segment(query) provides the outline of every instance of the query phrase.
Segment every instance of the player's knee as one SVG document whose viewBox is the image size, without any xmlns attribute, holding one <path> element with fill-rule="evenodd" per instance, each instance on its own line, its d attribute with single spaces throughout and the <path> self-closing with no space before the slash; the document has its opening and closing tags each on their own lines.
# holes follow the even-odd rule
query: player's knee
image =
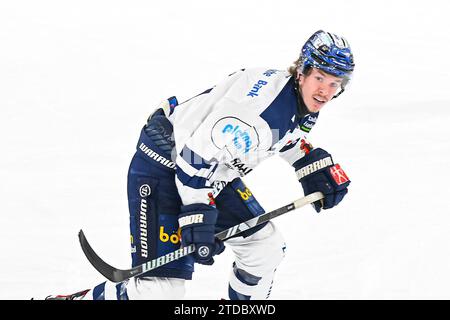
<svg viewBox="0 0 450 320">
<path fill-rule="evenodd" d="M 245 272 L 238 271 L 240 275 L 253 280 L 275 271 L 285 256 L 286 247 L 284 238 L 279 230 L 272 223 L 268 223 L 265 227 L 249 237 L 244 239 L 247 243 L 245 246 L 247 249 L 243 251 L 239 250 L 240 249 L 235 250 L 236 256 L 236 270 L 245 270 Z"/>
<path fill-rule="evenodd" d="M 270 223 L 265 227 L 267 233 L 267 237 L 265 241 L 264 240 L 263 250 L 260 251 L 266 261 L 266 272 L 273 272 L 279 265 L 282 261 L 285 255 L 286 247 L 285 239 L 284 238 L 280 231 L 276 228 L 274 224 Z M 262 255 L 260 258 L 263 259 Z"/>
</svg>

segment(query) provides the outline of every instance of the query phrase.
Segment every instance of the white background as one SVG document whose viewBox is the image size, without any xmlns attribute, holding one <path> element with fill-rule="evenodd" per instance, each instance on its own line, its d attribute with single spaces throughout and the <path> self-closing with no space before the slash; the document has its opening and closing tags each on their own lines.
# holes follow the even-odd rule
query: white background
<svg viewBox="0 0 450 320">
<path fill-rule="evenodd" d="M 272 299 L 450 299 L 450 198 L 449 175 L 450 151 L 449 42 L 448 3 L 444 1 L 284 1 L 156 1 L 0 1 L 0 299 L 28 299 L 33 296 L 72 292 L 91 287 L 104 280 L 86 260 L 78 244 L 77 233 L 82 228 L 93 246 L 108 263 L 127 269 L 130 264 L 126 175 L 140 130 L 149 114 L 160 100 L 176 94 L 181 102 L 210 87 L 235 70 L 246 67 L 286 68 L 296 59 L 305 40 L 315 31 L 323 29 L 346 37 L 352 45 L 357 65 L 353 83 L 343 95 L 326 106 L 310 136 L 311 143 L 329 151 L 352 179 L 349 194 L 337 208 L 318 214 L 309 206 L 274 220 L 285 236 L 288 248 L 286 258 L 277 270 Z M 301 197 L 303 193 L 290 167 L 278 158 L 271 158 L 244 179 L 266 210 L 272 210 Z M 217 258 L 213 267 L 199 266 L 187 288 L 187 299 L 218 299 L 227 297 L 227 282 L 232 257 L 229 249 Z"/>
</svg>

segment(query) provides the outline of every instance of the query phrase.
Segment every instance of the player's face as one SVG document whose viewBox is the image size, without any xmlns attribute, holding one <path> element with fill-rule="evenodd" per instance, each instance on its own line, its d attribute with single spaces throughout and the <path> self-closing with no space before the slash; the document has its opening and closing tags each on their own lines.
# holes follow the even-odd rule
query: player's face
<svg viewBox="0 0 450 320">
<path fill-rule="evenodd" d="M 318 112 L 327 102 L 331 100 L 336 93 L 341 87 L 342 79 L 326 73 L 318 69 L 313 68 L 310 74 L 306 76 L 302 75 L 299 76 L 299 81 L 300 91 L 302 95 L 304 101 L 307 107 L 310 112 Z"/>
</svg>

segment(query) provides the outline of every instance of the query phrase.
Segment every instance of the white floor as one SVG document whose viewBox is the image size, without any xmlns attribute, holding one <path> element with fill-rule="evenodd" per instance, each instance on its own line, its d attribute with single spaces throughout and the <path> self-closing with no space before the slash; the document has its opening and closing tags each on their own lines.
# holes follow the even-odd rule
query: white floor
<svg viewBox="0 0 450 320">
<path fill-rule="evenodd" d="M 352 179 L 349 194 L 338 208 L 318 214 L 309 207 L 278 218 L 274 221 L 284 234 L 288 245 L 287 257 L 278 269 L 272 293 L 272 299 L 449 299 L 450 275 L 450 194 L 449 179 L 450 147 L 449 42 L 447 15 L 450 5 L 442 1 L 350 1 L 340 2 L 324 0 L 319 3 L 301 1 L 229 1 L 215 4 L 210 1 L 169 1 L 159 4 L 143 1 L 128 3 L 116 1 L 80 1 L 73 3 L 46 0 L 0 2 L 0 299 L 27 299 L 52 293 L 68 293 L 93 286 L 104 280 L 87 262 L 78 244 L 77 233 L 82 228 L 93 246 L 107 262 L 125 269 L 130 265 L 126 175 L 140 130 L 149 113 L 160 100 L 175 94 L 184 100 L 208 88 L 233 71 L 245 67 L 285 68 L 296 59 L 302 44 L 315 30 L 322 29 L 344 35 L 352 45 L 357 66 L 352 87 L 323 111 L 310 137 L 312 143 L 329 151 Z M 302 190 L 289 166 L 277 158 L 271 158 L 244 179 L 266 210 L 272 210 L 302 196 Z M 212 267 L 198 266 L 192 282 L 187 284 L 188 299 L 219 299 L 226 296 L 227 280 L 232 257 L 227 249 Z"/>
</svg>

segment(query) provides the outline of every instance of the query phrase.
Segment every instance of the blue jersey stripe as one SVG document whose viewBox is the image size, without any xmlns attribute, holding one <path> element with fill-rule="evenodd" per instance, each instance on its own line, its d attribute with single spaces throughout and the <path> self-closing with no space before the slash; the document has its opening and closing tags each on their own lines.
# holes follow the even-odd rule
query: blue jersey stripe
<svg viewBox="0 0 450 320">
<path fill-rule="evenodd" d="M 185 185 L 195 189 L 200 189 L 208 187 L 206 185 L 208 181 L 206 178 L 194 176 L 193 177 L 187 174 L 178 166 L 177 166 L 176 170 L 176 174 L 179 180 Z"/>
<path fill-rule="evenodd" d="M 210 162 L 206 160 L 186 146 L 184 146 L 184 147 L 180 153 L 180 155 L 189 165 L 198 170 L 211 168 L 211 166 Z"/>
</svg>

